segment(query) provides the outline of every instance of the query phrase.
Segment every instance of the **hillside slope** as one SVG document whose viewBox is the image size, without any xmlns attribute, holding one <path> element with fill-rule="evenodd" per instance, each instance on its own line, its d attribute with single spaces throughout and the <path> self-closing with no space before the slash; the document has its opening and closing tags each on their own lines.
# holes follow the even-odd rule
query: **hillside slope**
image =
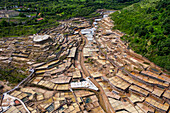
<svg viewBox="0 0 170 113">
<path fill-rule="evenodd" d="M 115 27 L 112 29 L 118 29 L 128 34 L 124 36 L 123 35 L 122 40 L 129 42 L 129 46 L 136 52 L 148 58 L 156 64 L 169 71 L 170 71 L 170 34 L 169 36 L 170 28 L 170 1 L 168 0 L 144 0 L 142 1 L 134 4 L 128 7 L 116 12 L 113 14 L 111 16 L 114 21 Z"/>
<path fill-rule="evenodd" d="M 0 16 L 0 37 L 12 37 L 23 36 L 37 33 L 43 29 L 47 29 L 58 26 L 58 21 L 61 20 L 69 19 L 73 17 L 84 17 L 89 18 L 98 16 L 101 14 L 94 12 L 98 9 L 114 9 L 118 10 L 137 2 L 141 0 L 0 0 L 0 10 L 4 10 L 5 8 L 9 10 L 15 10 L 20 12 L 19 16 L 8 18 L 1 18 Z M 40 18 L 40 17 L 44 19 L 40 20 L 42 21 L 36 20 Z"/>
</svg>

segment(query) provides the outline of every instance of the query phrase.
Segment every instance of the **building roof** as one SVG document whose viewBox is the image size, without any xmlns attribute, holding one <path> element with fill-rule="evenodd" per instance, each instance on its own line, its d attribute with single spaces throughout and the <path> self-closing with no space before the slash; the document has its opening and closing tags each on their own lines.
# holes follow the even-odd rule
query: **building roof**
<svg viewBox="0 0 170 113">
<path fill-rule="evenodd" d="M 19 102 L 21 101 L 16 100 L 14 101 L 16 105 L 22 104 Z"/>
<path fill-rule="evenodd" d="M 59 84 L 66 84 L 70 82 L 71 78 L 72 77 L 62 76 L 57 77 L 59 78 L 55 78 L 51 80 L 51 82 Z"/>
<path fill-rule="evenodd" d="M 164 94 L 162 95 L 165 97 L 169 99 L 170 99 L 170 90 L 166 90 Z"/>
<path fill-rule="evenodd" d="M 103 74 L 99 72 L 91 72 L 90 70 L 91 75 L 95 78 L 100 77 L 102 77 Z"/>
<path fill-rule="evenodd" d="M 40 18 L 38 19 L 36 20 L 38 21 L 43 20 L 45 18 Z"/>
<path fill-rule="evenodd" d="M 16 113 L 20 113 L 20 112 L 15 106 L 11 106 L 5 113 L 13 113 L 11 112 Z"/>
<path fill-rule="evenodd" d="M 69 84 L 61 84 L 63 85 L 58 85 L 57 90 L 69 90 Z"/>
<path fill-rule="evenodd" d="M 81 33 L 85 35 L 85 34 L 89 34 L 94 35 L 94 32 L 95 28 L 91 28 L 93 29 L 83 29 L 82 28 Z"/>
<path fill-rule="evenodd" d="M 73 47 L 73 49 L 72 47 L 68 56 L 69 58 L 74 57 L 75 57 L 75 55 L 77 47 Z"/>
<path fill-rule="evenodd" d="M 36 42 L 40 42 L 46 40 L 50 38 L 50 35 L 36 35 L 35 37 L 34 35 L 33 41 Z"/>
<path fill-rule="evenodd" d="M 0 10 L 0 14 L 5 14 L 14 13 L 18 13 L 19 15 L 19 12 L 12 10 Z"/>
<path fill-rule="evenodd" d="M 164 104 L 163 104 L 151 97 L 147 97 L 145 100 L 145 102 L 146 102 L 151 105 L 155 107 L 164 111 L 167 111 L 169 107 L 169 104 L 165 102 Z"/>
<path fill-rule="evenodd" d="M 89 88 L 94 90 L 98 90 L 98 88 L 87 78 L 89 77 L 85 78 L 86 80 L 87 81 L 77 82 L 72 82 L 71 84 L 71 88 Z"/>
<path fill-rule="evenodd" d="M 129 83 L 123 80 L 116 76 L 113 77 L 109 79 L 109 80 L 112 85 L 117 87 L 123 90 L 127 89 L 130 85 Z"/>
<path fill-rule="evenodd" d="M 90 50 L 90 48 L 84 48 L 83 51 L 83 55 L 84 57 L 89 56 L 87 57 L 91 56 L 89 52 Z"/>
<path fill-rule="evenodd" d="M 130 90 L 134 91 L 140 94 L 147 96 L 149 93 L 149 92 L 135 85 L 131 85 L 130 88 Z"/>
</svg>

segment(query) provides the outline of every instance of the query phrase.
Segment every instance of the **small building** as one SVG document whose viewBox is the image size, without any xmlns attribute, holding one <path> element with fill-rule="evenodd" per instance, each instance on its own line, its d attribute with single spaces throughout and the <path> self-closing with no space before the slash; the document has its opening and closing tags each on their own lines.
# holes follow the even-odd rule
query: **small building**
<svg viewBox="0 0 170 113">
<path fill-rule="evenodd" d="M 70 81 L 72 77 L 62 76 L 64 75 L 60 76 L 57 78 L 51 80 L 51 82 L 59 84 L 66 84 L 70 83 Z"/>
<path fill-rule="evenodd" d="M 91 56 L 90 51 L 91 48 L 84 48 L 83 51 L 83 56 L 86 57 L 86 58 Z"/>
<path fill-rule="evenodd" d="M 62 91 L 70 90 L 69 89 L 69 84 L 61 84 L 63 85 L 58 85 L 57 90 Z"/>
<path fill-rule="evenodd" d="M 19 15 L 19 12 L 12 10 L 0 10 L 0 18 L 7 18 L 17 16 Z"/>
<path fill-rule="evenodd" d="M 50 35 L 36 35 L 35 37 L 34 35 L 33 41 L 36 42 L 41 42 L 46 40 L 50 38 Z"/>
<path fill-rule="evenodd" d="M 68 58 L 74 58 L 75 56 L 75 52 L 76 54 L 77 47 L 73 47 L 73 49 L 72 47 L 68 56 Z"/>
<path fill-rule="evenodd" d="M 15 105 L 21 105 L 20 101 L 16 100 L 14 101 Z"/>
<path fill-rule="evenodd" d="M 54 104 L 55 103 L 53 103 L 49 105 L 46 109 L 49 113 L 53 111 L 55 107 Z"/>
<path fill-rule="evenodd" d="M 97 91 L 99 89 L 89 80 L 88 76 L 86 79 L 85 77 L 85 81 L 79 82 L 72 82 L 71 84 L 71 88 L 87 88 L 92 89 Z"/>
<path fill-rule="evenodd" d="M 44 18 L 38 18 L 37 21 L 45 20 L 44 19 Z"/>
<path fill-rule="evenodd" d="M 19 113 L 20 112 L 19 109 L 18 110 L 15 106 L 11 106 L 6 112 L 7 113 L 13 113 L 11 112 L 15 113 Z"/>
</svg>

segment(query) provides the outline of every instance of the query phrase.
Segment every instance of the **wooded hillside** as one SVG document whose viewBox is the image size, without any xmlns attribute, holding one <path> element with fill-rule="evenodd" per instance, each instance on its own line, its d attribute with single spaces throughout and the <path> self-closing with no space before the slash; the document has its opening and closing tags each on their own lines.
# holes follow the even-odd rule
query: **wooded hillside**
<svg viewBox="0 0 170 113">
<path fill-rule="evenodd" d="M 116 12 L 113 14 L 111 16 L 114 21 L 115 27 L 112 29 L 118 29 L 127 34 L 121 39 L 129 42 L 131 48 L 136 52 L 148 58 L 156 64 L 170 71 L 170 33 L 169 35 L 170 29 L 170 1 L 168 0 L 144 0 L 142 1 L 134 4 L 128 7 Z"/>
</svg>

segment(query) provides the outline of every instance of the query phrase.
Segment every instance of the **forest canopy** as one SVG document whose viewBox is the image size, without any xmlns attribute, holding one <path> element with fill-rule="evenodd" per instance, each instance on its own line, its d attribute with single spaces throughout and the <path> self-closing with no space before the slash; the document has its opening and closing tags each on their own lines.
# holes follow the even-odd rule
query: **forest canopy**
<svg viewBox="0 0 170 113">
<path fill-rule="evenodd" d="M 102 9 L 106 8 L 107 9 L 121 9 L 136 2 L 137 2 L 141 0 L 0 0 L 0 9 L 5 10 L 3 9 L 14 10 L 20 12 L 19 16 L 10 18 L 3 19 L 0 19 L 0 37 L 6 37 L 21 36 L 25 35 L 34 34 L 38 32 L 42 29 L 47 29 L 51 27 L 54 27 L 59 24 L 56 24 L 55 25 L 56 21 L 62 20 L 69 19 L 73 17 L 84 17 L 88 18 L 98 16 L 101 14 L 94 12 L 98 9 Z M 36 20 L 39 18 L 43 18 L 43 20 L 39 21 Z"/>
<path fill-rule="evenodd" d="M 148 58 L 156 64 L 170 71 L 170 33 L 169 35 L 170 29 L 170 1 L 168 0 L 144 0 L 142 1 L 134 4 L 128 7 L 116 12 L 113 14 L 111 16 L 114 21 L 115 25 L 113 29 L 118 29 L 123 32 L 128 34 L 124 36 L 123 35 L 122 40 L 129 42 L 129 46 L 136 52 Z"/>
</svg>

